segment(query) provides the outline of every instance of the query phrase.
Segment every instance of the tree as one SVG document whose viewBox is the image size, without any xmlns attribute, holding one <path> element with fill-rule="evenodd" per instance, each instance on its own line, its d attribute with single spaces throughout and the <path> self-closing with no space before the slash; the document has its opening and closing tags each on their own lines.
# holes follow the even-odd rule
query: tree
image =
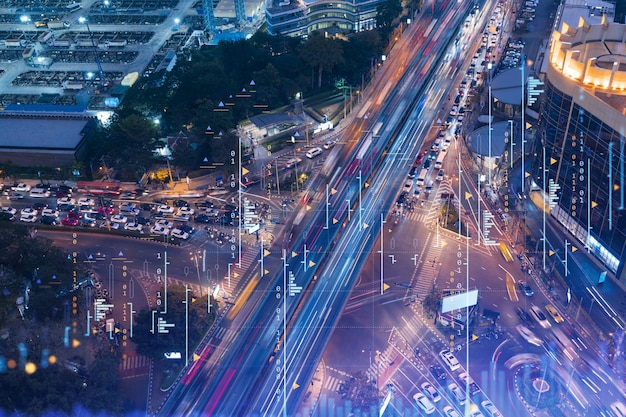
<svg viewBox="0 0 626 417">
<path fill-rule="evenodd" d="M 426 296 L 423 303 L 425 309 L 430 313 L 437 315 L 441 311 L 442 295 L 439 290 L 433 288 Z"/>
<path fill-rule="evenodd" d="M 377 27 L 385 28 L 389 31 L 392 27 L 393 22 L 402 12 L 402 6 L 400 0 L 386 0 L 377 5 L 377 12 L 376 21 Z"/>
<path fill-rule="evenodd" d="M 300 57 L 305 62 L 313 69 L 317 69 L 318 77 L 317 88 L 320 89 L 322 85 L 322 76 L 324 71 L 330 72 L 337 65 L 344 61 L 342 41 L 325 37 L 324 33 L 318 31 L 310 34 L 308 39 L 302 45 L 300 51 Z"/>
<path fill-rule="evenodd" d="M 151 310 L 143 309 L 135 316 L 135 324 L 132 341 L 136 344 L 137 353 L 157 360 L 162 360 L 166 352 L 181 352 L 184 357 L 185 347 L 185 324 L 186 320 L 185 288 L 180 286 L 169 286 L 167 294 L 167 315 L 162 315 L 158 311 L 157 315 L 168 323 L 174 324 L 174 327 L 168 329 L 169 333 L 158 333 L 152 334 L 151 330 L 153 326 L 152 319 L 153 314 Z M 217 304 L 214 300 L 211 307 L 212 314 L 207 314 L 207 296 L 198 297 L 189 292 L 188 298 L 189 302 L 189 342 L 190 350 L 194 349 L 215 320 L 217 308 Z M 159 293 L 165 294 L 163 287 Z"/>
</svg>

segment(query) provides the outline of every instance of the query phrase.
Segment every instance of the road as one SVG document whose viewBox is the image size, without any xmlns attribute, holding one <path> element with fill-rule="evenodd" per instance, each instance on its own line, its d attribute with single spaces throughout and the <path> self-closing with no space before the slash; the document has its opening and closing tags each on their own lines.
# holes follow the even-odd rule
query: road
<svg viewBox="0 0 626 417">
<path fill-rule="evenodd" d="M 401 122 L 402 110 L 413 109 L 413 102 L 435 58 L 419 56 L 416 62 L 404 61 L 399 53 L 388 67 L 388 71 L 404 77 L 401 86 L 391 91 L 392 99 L 382 106 L 383 117 L 375 117 L 376 122 L 358 147 L 353 150 L 347 166 L 338 160 L 337 165 L 345 168 L 332 175 L 328 185 L 333 198 L 327 199 L 330 215 L 326 216 L 326 210 L 312 210 L 311 219 L 296 217 L 296 231 L 300 224 L 306 224 L 304 233 L 294 233 L 295 241 L 290 249 L 302 257 L 308 252 L 308 259 L 304 265 L 297 263 L 292 272 L 297 285 L 306 291 L 283 299 L 282 311 L 285 315 L 277 314 L 277 298 L 286 297 L 282 292 L 286 286 L 288 274 L 285 267 L 269 288 L 278 288 L 259 301 L 259 306 L 251 317 L 253 325 L 243 327 L 237 338 L 229 344 L 228 352 L 219 358 L 222 366 L 215 371 L 206 365 L 206 371 L 195 378 L 209 383 L 205 386 L 206 398 L 200 398 L 194 388 L 193 394 L 182 397 L 176 392 L 161 411 L 161 415 L 197 412 L 214 415 L 229 415 L 257 410 L 274 415 L 280 414 L 280 409 L 295 410 L 301 391 L 283 388 L 306 382 L 328 334 L 316 334 L 329 331 L 349 292 L 354 271 L 370 248 L 379 225 L 379 213 L 392 203 L 394 185 L 385 184 L 399 181 L 390 174 L 398 168 L 398 160 L 405 169 L 410 165 L 409 156 L 414 154 L 416 144 L 412 140 L 412 135 L 399 133 L 397 140 L 390 146 L 386 145 Z M 450 36 L 443 29 L 431 34 L 432 38 L 406 37 L 418 41 L 410 53 L 440 50 Z M 367 187 L 366 183 L 375 171 L 376 175 L 372 182 L 377 184 L 363 196 L 358 186 Z M 288 363 L 288 369 L 279 366 L 283 371 L 282 376 L 275 372 L 271 361 L 281 359 L 281 364 Z M 463 10 L 457 10 L 455 4 L 449 18 L 458 21 L 464 19 Z M 394 157 L 381 160 L 377 172 L 372 169 L 379 163 L 378 155 L 384 153 Z M 419 120 L 419 112 L 425 103 L 422 98 L 412 119 Z M 283 326 L 291 327 L 293 334 L 288 331 L 281 343 L 281 330 Z M 298 315 L 288 324 L 301 296 L 304 302 L 297 307 Z M 297 347 L 309 350 L 299 351 L 290 346 L 291 340 L 298 341 Z M 383 104 L 381 100 L 370 107 L 375 114 L 375 107 Z M 316 268 L 323 260 L 325 265 L 323 271 Z M 312 336 L 318 343 L 306 343 Z M 356 199 L 363 200 L 361 205 L 354 204 Z M 338 240 L 334 240 L 335 234 L 341 230 Z M 256 378 L 263 383 L 250 384 Z M 315 296 L 307 291 L 310 284 Z M 311 199 L 305 198 L 305 204 L 309 205 Z M 283 259 L 290 262 L 287 252 Z M 353 242 L 360 242 L 356 249 Z M 243 404 L 241 398 L 249 399 Z M 275 356 L 270 356 L 275 347 Z M 326 197 L 322 191 L 320 199 Z"/>
</svg>

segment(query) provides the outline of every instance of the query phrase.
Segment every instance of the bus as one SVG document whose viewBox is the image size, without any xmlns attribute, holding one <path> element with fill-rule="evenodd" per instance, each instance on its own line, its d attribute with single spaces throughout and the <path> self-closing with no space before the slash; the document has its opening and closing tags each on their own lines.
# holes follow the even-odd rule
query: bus
<svg viewBox="0 0 626 417">
<path fill-rule="evenodd" d="M 447 152 L 440 152 L 435 162 L 434 167 L 436 169 L 441 169 L 442 167 L 443 161 L 445 157 L 447 154 Z"/>
<path fill-rule="evenodd" d="M 499 247 L 500 251 L 506 262 L 510 262 L 509 263 L 513 261 L 513 258 L 511 253 L 508 247 L 505 242 L 500 242 Z"/>
<path fill-rule="evenodd" d="M 89 195 L 108 196 L 117 196 L 121 194 L 120 181 L 80 181 L 76 183 L 77 192 Z"/>
</svg>

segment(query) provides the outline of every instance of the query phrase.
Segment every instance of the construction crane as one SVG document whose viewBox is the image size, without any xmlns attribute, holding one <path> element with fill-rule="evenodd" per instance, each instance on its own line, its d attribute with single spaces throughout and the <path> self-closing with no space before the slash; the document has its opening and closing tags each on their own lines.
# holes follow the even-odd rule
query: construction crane
<svg viewBox="0 0 626 417">
<path fill-rule="evenodd" d="M 108 87 L 108 83 L 105 76 L 99 57 L 97 46 L 93 37 L 93 34 L 90 29 L 88 22 L 86 18 L 81 16 L 78 21 L 85 24 L 91 41 L 92 46 L 94 49 L 95 60 L 97 65 L 100 82 L 99 89 L 101 88 L 104 89 Z"/>
</svg>

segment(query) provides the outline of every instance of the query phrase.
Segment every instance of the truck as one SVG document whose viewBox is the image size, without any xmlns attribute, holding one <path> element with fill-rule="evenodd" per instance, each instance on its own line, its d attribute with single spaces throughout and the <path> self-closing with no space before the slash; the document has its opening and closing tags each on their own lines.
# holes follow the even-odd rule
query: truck
<svg viewBox="0 0 626 417">
<path fill-rule="evenodd" d="M 62 84 L 62 88 L 65 90 L 72 90 L 74 91 L 83 89 L 83 84 L 79 82 L 68 81 L 64 81 Z"/>
<path fill-rule="evenodd" d="M 34 52 L 34 48 L 30 47 L 26 47 L 22 54 L 23 59 L 28 60 L 26 59 L 31 58 Z"/>
<path fill-rule="evenodd" d="M 42 33 L 37 37 L 38 42 L 42 43 L 46 42 L 51 38 L 53 37 L 53 33 L 51 31 L 47 31 Z"/>
<path fill-rule="evenodd" d="M 56 47 L 70 47 L 71 43 L 69 39 L 55 39 L 50 43 L 49 41 L 49 45 Z"/>
<path fill-rule="evenodd" d="M 90 47 L 97 46 L 98 44 L 98 40 L 94 39 L 81 39 L 77 41 L 76 45 L 80 47 Z"/>
<path fill-rule="evenodd" d="M 125 47 L 128 43 L 128 41 L 126 40 L 109 40 L 111 41 L 107 41 L 105 45 L 108 47 Z"/>
<path fill-rule="evenodd" d="M 54 19 L 56 20 L 52 20 L 48 21 L 47 26 L 50 29 L 64 29 L 65 27 L 64 22 L 58 19 Z"/>
<path fill-rule="evenodd" d="M 22 43 L 22 41 L 18 39 L 6 39 L 5 42 L 5 46 L 8 47 L 19 47 L 23 46 Z"/>
</svg>

